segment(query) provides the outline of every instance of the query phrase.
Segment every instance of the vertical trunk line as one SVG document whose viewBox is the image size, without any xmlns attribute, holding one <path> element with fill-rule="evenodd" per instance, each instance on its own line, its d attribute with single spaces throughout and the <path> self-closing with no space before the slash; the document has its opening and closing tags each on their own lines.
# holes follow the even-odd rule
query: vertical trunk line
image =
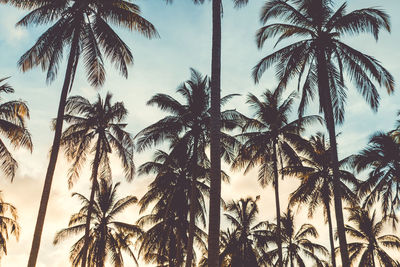
<svg viewBox="0 0 400 267">
<path fill-rule="evenodd" d="M 96 145 L 96 150 L 93 167 L 92 172 L 92 185 L 89 203 L 87 216 L 85 226 L 84 245 L 82 249 L 83 251 L 82 255 L 83 255 L 81 267 L 86 267 L 87 258 L 88 256 L 89 236 L 91 217 L 93 211 L 94 199 L 95 193 L 98 186 L 98 184 L 97 179 L 99 166 L 101 153 L 101 145 L 100 136 L 99 138 Z"/>
<path fill-rule="evenodd" d="M 220 225 L 220 208 L 221 186 L 220 137 L 220 87 L 221 57 L 221 0 L 213 0 L 212 5 L 212 23 L 213 27 L 212 40 L 211 88 L 211 125 L 210 129 L 211 143 L 211 171 L 210 194 L 209 219 L 208 259 L 209 261 L 209 267 L 219 267 L 219 247 Z"/>
<path fill-rule="evenodd" d="M 198 154 L 198 135 L 196 132 L 194 137 L 193 152 L 192 165 L 191 172 L 192 170 L 191 176 L 192 176 L 190 192 L 189 209 L 190 218 L 189 219 L 189 229 L 187 247 L 186 249 L 187 253 L 185 267 L 192 267 L 193 255 L 193 248 L 195 228 L 195 205 L 196 197 L 195 193 L 196 189 L 197 175 Z"/>
<path fill-rule="evenodd" d="M 340 181 L 339 172 L 339 164 L 337 146 L 335 128 L 335 123 L 332 104 L 332 101 L 329 83 L 329 76 L 326 68 L 327 66 L 327 62 L 324 50 L 320 49 L 317 55 L 318 86 L 320 92 L 324 90 L 326 91 L 326 99 L 320 99 L 320 101 L 323 105 L 323 109 L 328 130 L 330 142 L 333 174 L 333 184 L 334 198 L 335 210 L 341 257 L 342 262 L 342 266 L 346 267 L 350 266 L 349 256 L 347 248 L 347 244 L 344 226 L 344 220 L 340 186 L 339 185 Z"/>
<path fill-rule="evenodd" d="M 278 164 L 277 147 L 277 143 L 275 139 L 273 142 L 273 158 L 274 178 L 275 199 L 276 205 L 277 225 L 278 256 L 278 267 L 282 267 L 282 263 L 283 257 L 282 252 L 282 248 L 281 227 L 281 217 L 280 210 L 279 189 L 279 178 L 278 169 L 277 162 Z"/>
<path fill-rule="evenodd" d="M 333 226 L 330 207 L 330 202 L 329 200 L 325 200 L 325 206 L 327 213 L 328 224 L 329 230 L 329 235 L 330 243 L 331 255 L 332 267 L 336 267 L 335 249 L 334 244 L 333 230 Z"/>
</svg>

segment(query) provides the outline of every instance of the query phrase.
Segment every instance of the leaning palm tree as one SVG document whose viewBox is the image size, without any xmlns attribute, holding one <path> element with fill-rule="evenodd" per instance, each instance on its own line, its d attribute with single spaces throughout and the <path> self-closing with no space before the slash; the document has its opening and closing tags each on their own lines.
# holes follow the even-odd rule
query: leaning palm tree
<svg viewBox="0 0 400 267">
<path fill-rule="evenodd" d="M 348 248 L 350 255 L 352 266 L 370 266 L 375 267 L 379 262 L 379 266 L 390 267 L 399 266 L 400 263 L 387 253 L 383 247 L 387 249 L 395 249 L 400 252 L 400 238 L 391 234 L 381 235 L 387 218 L 384 216 L 381 220 L 377 221 L 376 212 L 371 212 L 368 210 L 358 207 L 353 207 L 348 209 L 350 213 L 348 221 L 353 223 L 354 226 L 346 225 L 345 228 L 347 234 L 357 240 L 348 244 Z"/>
<path fill-rule="evenodd" d="M 244 141 L 235 160 L 232 165 L 233 169 L 245 168 L 245 174 L 256 166 L 260 165 L 258 176 L 261 186 L 266 186 L 272 182 L 275 193 L 275 201 L 277 221 L 277 231 L 280 232 L 280 215 L 279 184 L 279 169 L 282 169 L 284 162 L 290 165 L 299 165 L 300 161 L 296 152 L 296 147 L 305 142 L 299 134 L 307 123 L 311 123 L 321 119 L 317 116 L 306 116 L 297 120 L 289 121 L 289 117 L 292 108 L 295 95 L 292 94 L 282 101 L 281 91 L 279 88 L 274 91 L 267 90 L 259 100 L 254 94 L 249 94 L 247 102 L 255 111 L 254 118 L 248 118 L 244 119 L 243 133 L 237 136 Z M 279 258 L 278 265 L 281 266 L 282 256 L 281 242 L 279 240 L 280 236 L 278 233 L 278 243 Z"/>
<path fill-rule="evenodd" d="M 140 15 L 140 8 L 129 0 L 104 0 L 96 1 L 92 0 L 84 1 L 65 0 L 51 1 L 27 0 L 3 0 L 2 2 L 9 3 L 17 7 L 29 10 L 28 14 L 17 23 L 18 26 L 40 25 L 52 23 L 54 24 L 40 36 L 37 41 L 19 60 L 19 65 L 24 72 L 36 66 L 41 66 L 43 70 L 47 70 L 47 82 L 54 81 L 63 57 L 65 47 L 68 47 L 68 58 L 65 76 L 60 98 L 53 142 L 37 219 L 28 266 L 32 267 L 36 264 L 47 206 L 49 198 L 53 176 L 56 165 L 62 130 L 64 110 L 68 93 L 72 87 L 79 60 L 82 54 L 88 79 L 92 86 L 101 86 L 105 79 L 105 70 L 103 60 L 104 56 L 112 62 L 125 78 L 128 74 L 128 66 L 133 63 L 133 56 L 127 45 L 123 42 L 115 31 L 110 27 L 109 23 L 126 28 L 133 31 L 137 31 L 149 38 L 158 36 L 154 26 Z"/>
<path fill-rule="evenodd" d="M 186 266 L 191 266 L 193 256 L 192 251 L 196 219 L 194 210 L 195 198 L 195 187 L 198 176 L 196 169 L 207 157 L 204 150 L 209 146 L 210 138 L 210 81 L 208 77 L 202 75 L 197 71 L 191 68 L 191 78 L 187 81 L 179 86 L 177 92 L 185 99 L 183 104 L 171 96 L 164 94 L 158 94 L 152 97 L 148 102 L 149 105 L 156 105 L 161 109 L 171 114 L 139 132 L 136 138 L 138 139 L 137 144 L 138 150 L 141 151 L 164 140 L 168 140 L 171 146 L 181 146 L 190 148 L 191 152 L 188 154 L 191 163 L 186 166 L 191 170 L 190 174 L 192 181 L 192 187 L 189 202 L 194 204 L 190 206 L 190 215 L 189 236 L 187 246 Z M 238 126 L 237 119 L 241 116 L 236 110 L 227 110 L 221 113 L 222 130 L 231 130 Z M 230 162 L 232 158 L 232 146 L 233 148 L 237 140 L 223 132 L 220 134 L 223 147 L 222 152 L 226 161 Z M 228 95 L 220 100 L 224 104 L 235 95 Z"/>
<path fill-rule="evenodd" d="M 253 77 L 257 83 L 265 70 L 275 64 L 278 78 L 283 88 L 292 78 L 297 77 L 301 99 L 298 113 L 303 114 L 305 108 L 317 93 L 319 97 L 320 111 L 324 113 L 327 126 L 332 154 L 334 184 L 334 198 L 336 217 L 343 266 L 350 266 L 348 256 L 339 184 L 339 166 L 336 141 L 335 124 L 343 122 L 347 87 L 344 78 L 345 72 L 374 111 L 378 109 L 379 103 L 379 95 L 375 83 L 385 87 L 390 94 L 394 89 L 393 77 L 376 59 L 353 48 L 341 41 L 344 36 L 371 32 L 377 41 L 381 28 L 390 31 L 389 17 L 383 10 L 372 8 L 361 9 L 346 13 L 347 3 L 342 4 L 337 10 L 332 9 L 334 1 L 328 0 L 269 0 L 264 6 L 261 13 L 261 21 L 266 25 L 257 31 L 257 42 L 260 49 L 268 39 L 278 37 L 277 44 L 284 40 L 294 37 L 296 41 L 263 58 L 253 69 Z M 277 18 L 278 22 L 269 22 Z"/>
<path fill-rule="evenodd" d="M 290 166 L 285 167 L 284 172 L 287 175 L 291 175 L 300 179 L 301 183 L 299 187 L 290 195 L 290 205 L 299 205 L 299 208 L 308 203 L 308 216 L 312 218 L 318 206 L 322 205 L 324 210 L 325 220 L 328 224 L 331 254 L 331 261 L 332 267 L 336 267 L 335 250 L 331 206 L 333 195 L 333 187 L 332 164 L 329 145 L 325 138 L 324 134 L 319 132 L 310 138 L 309 143 L 302 147 L 303 156 L 301 156 L 302 165 Z M 339 170 L 340 176 L 340 186 L 342 194 L 342 198 L 350 204 L 355 204 L 358 200 L 357 195 L 352 191 L 358 187 L 359 182 L 353 174 L 343 168 L 342 165 L 346 163 L 346 159 L 340 162 L 342 168 Z"/>
<path fill-rule="evenodd" d="M 17 209 L 11 204 L 3 201 L 1 194 L 0 197 L 0 251 L 0 259 L 3 254 L 7 255 L 7 241 L 12 233 L 15 237 L 17 241 L 20 233 L 20 227 L 17 221 L 18 217 L 17 213 Z"/>
<path fill-rule="evenodd" d="M 258 209 L 257 204 L 259 197 L 254 200 L 251 198 L 241 199 L 238 201 L 232 201 L 227 204 L 226 208 L 228 212 L 224 214 L 229 223 L 233 227 L 231 232 L 233 237 L 229 238 L 230 231 L 227 232 L 228 241 L 223 250 L 220 257 L 221 262 L 229 262 L 229 266 L 245 267 L 246 266 L 258 266 L 258 261 L 261 254 L 261 250 L 263 247 L 258 241 L 265 238 L 266 232 L 265 230 L 266 222 L 257 222 Z M 230 258 L 227 261 L 226 257 Z"/>
<path fill-rule="evenodd" d="M 88 267 L 104 267 L 108 258 L 111 262 L 111 266 L 124 266 L 122 252 L 126 253 L 138 264 L 131 247 L 133 244 L 130 239 L 140 234 L 141 230 L 138 226 L 123 222 L 117 220 L 117 216 L 130 206 L 137 202 L 137 198 L 133 196 L 128 196 L 118 199 L 117 196 L 117 188 L 121 184 L 117 183 L 114 185 L 103 179 L 99 183 L 96 193 L 93 212 L 91 216 L 90 237 L 88 263 Z M 89 210 L 90 200 L 77 192 L 72 195 L 79 198 L 83 205 L 79 212 L 72 215 L 69 224 L 68 228 L 63 229 L 57 233 L 54 240 L 55 245 L 72 235 L 83 234 L 71 248 L 70 257 L 73 266 L 78 266 L 82 261 L 85 256 L 85 250 L 84 246 L 85 238 L 84 232 Z"/>
<path fill-rule="evenodd" d="M 183 263 L 184 255 L 189 253 L 186 251 L 191 248 L 193 257 L 195 256 L 193 247 L 187 248 L 187 242 L 190 237 L 190 218 L 188 223 L 188 213 L 192 212 L 194 216 L 204 229 L 206 222 L 206 217 L 205 198 L 208 194 L 209 188 L 207 184 L 209 180 L 209 162 L 206 162 L 206 167 L 200 165 L 196 167 L 197 176 L 194 189 L 190 166 L 193 164 L 188 154 L 192 153 L 184 146 L 184 150 L 177 150 L 181 147 L 175 147 L 169 154 L 160 150 L 155 153 L 154 161 L 148 162 L 139 167 L 139 174 L 156 174 L 155 180 L 150 184 L 149 189 L 139 202 L 141 206 L 140 212 L 143 212 L 152 206 L 151 213 L 140 218 L 138 224 L 151 227 L 139 238 L 140 248 L 139 255 L 143 255 L 146 262 L 151 262 L 159 264 L 166 262 L 171 266 L 181 266 Z M 206 234 L 195 223 L 194 236 L 194 240 L 201 247 L 205 247 L 204 239 Z M 187 200 L 194 192 L 194 202 L 188 204 Z"/>
<path fill-rule="evenodd" d="M 98 177 L 106 179 L 112 177 L 109 157 L 111 153 L 115 154 L 121 162 L 127 180 L 132 181 L 135 170 L 133 160 L 134 143 L 131 134 L 124 130 L 127 124 L 123 121 L 126 119 L 128 112 L 122 102 L 112 103 L 112 95 L 108 92 L 106 96 L 103 100 L 98 94 L 97 100 L 92 104 L 86 99 L 80 96 L 73 96 L 68 99 L 66 105 L 64 119 L 68 126 L 64 131 L 61 137 L 61 147 L 65 149 L 65 154 L 68 160 L 72 161 L 72 165 L 69 171 L 69 185 L 72 186 L 75 180 L 79 177 L 79 173 L 90 153 L 94 153 L 94 157 L 92 163 L 92 173 L 90 178 L 92 183 L 90 198 L 88 208 L 88 214 L 86 224 L 84 245 L 82 251 L 83 255 L 82 266 L 87 263 L 85 253 L 89 245 L 89 231 L 91 216 L 93 209 L 95 192 L 98 185 Z"/>
<path fill-rule="evenodd" d="M 395 215 L 396 211 L 400 208 L 399 185 L 400 187 L 400 145 L 396 140 L 395 136 L 381 132 L 376 132 L 370 139 L 367 147 L 360 151 L 359 153 L 349 157 L 349 162 L 356 172 L 361 172 L 368 169 L 368 176 L 366 180 L 361 183 L 358 189 L 359 196 L 363 201 L 364 207 L 370 207 L 379 202 L 380 202 L 384 216 L 389 215 Z"/>
<path fill-rule="evenodd" d="M 29 109 L 25 102 L 18 100 L 14 100 L 0 103 L 0 133 L 5 136 L 14 148 L 23 147 L 32 151 L 32 142 L 30 134 L 26 127 L 26 119 L 29 119 Z M 0 154 L 1 168 L 6 176 L 11 178 L 11 182 L 15 176 L 16 171 L 18 167 L 18 163 L 14 158 L 4 142 L 0 138 Z M 14 93 L 14 89 L 7 83 L 3 83 L 9 78 L 0 78 L 0 93 Z M 0 100 L 4 100 L 1 97 Z"/>
<path fill-rule="evenodd" d="M 283 251 L 283 266 L 288 266 L 292 267 L 297 266 L 307 266 L 306 263 L 310 264 L 312 261 L 317 267 L 329 266 L 323 258 L 329 255 L 328 250 L 323 246 L 313 242 L 309 238 L 318 238 L 318 233 L 315 227 L 310 224 L 304 224 L 296 231 L 294 220 L 294 215 L 289 208 L 286 213 L 283 214 L 281 224 L 281 236 Z M 265 252 L 263 253 L 261 261 L 267 266 L 278 266 L 278 250 L 270 246 L 277 246 L 277 228 L 276 224 L 270 224 L 266 227 L 270 233 L 265 240 L 267 246 Z"/>
</svg>

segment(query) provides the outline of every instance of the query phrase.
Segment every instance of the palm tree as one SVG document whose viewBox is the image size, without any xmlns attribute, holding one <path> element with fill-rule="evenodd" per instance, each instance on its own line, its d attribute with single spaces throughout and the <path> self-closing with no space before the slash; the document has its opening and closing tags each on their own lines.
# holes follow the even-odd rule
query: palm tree
<svg viewBox="0 0 400 267">
<path fill-rule="evenodd" d="M 317 207 L 322 204 L 326 222 L 328 222 L 331 254 L 331 262 L 333 267 L 336 267 L 335 252 L 331 206 L 333 194 L 333 188 L 332 165 L 329 145 L 323 134 L 319 132 L 310 138 L 309 142 L 302 150 L 304 156 L 301 157 L 302 165 L 292 166 L 285 167 L 284 172 L 287 175 L 293 175 L 300 179 L 301 183 L 299 187 L 290 195 L 290 205 L 294 205 L 298 204 L 300 208 L 303 204 L 308 204 L 308 216 L 312 217 Z M 353 193 L 352 188 L 356 188 L 359 182 L 353 174 L 342 168 L 339 170 L 341 179 L 340 184 L 343 199 L 350 203 L 355 204 L 358 200 L 357 195 Z M 346 160 L 339 162 L 341 166 L 346 163 Z"/>
<path fill-rule="evenodd" d="M 197 70 L 191 69 L 191 78 L 187 81 L 179 86 L 177 91 L 184 99 L 184 104 L 170 96 L 165 94 L 158 94 L 152 97 L 148 102 L 149 106 L 155 104 L 161 109 L 171 114 L 139 132 L 137 136 L 138 140 L 137 144 L 139 152 L 162 141 L 166 140 L 170 141 L 171 146 L 184 146 L 191 149 L 191 153 L 188 154 L 192 162 L 188 166 L 191 170 L 192 187 L 189 202 L 194 204 L 196 200 L 194 195 L 197 176 L 196 166 L 206 159 L 205 149 L 208 147 L 210 140 L 210 88 L 209 78 L 200 74 Z M 192 251 L 195 227 L 194 205 L 190 205 L 190 213 L 189 236 L 187 246 L 186 266 L 191 266 L 193 256 Z M 236 120 L 241 116 L 237 111 L 233 110 L 222 111 L 221 121 L 223 130 L 233 130 L 237 125 Z M 236 141 L 234 138 L 225 133 L 221 133 L 222 149 L 223 156 L 228 163 L 232 158 L 231 148 L 235 145 Z M 235 95 L 228 95 L 220 100 L 224 104 Z M 175 138 L 179 135 L 179 139 Z"/>
<path fill-rule="evenodd" d="M 23 147 L 29 149 L 31 152 L 33 147 L 30 133 L 26 127 L 26 119 L 29 119 L 29 109 L 25 102 L 18 100 L 12 100 L 0 104 L 0 133 L 5 136 L 14 148 Z M 18 167 L 18 163 L 14 158 L 4 142 L 0 138 L 0 148 L 1 168 L 6 176 L 11 178 L 11 182 L 15 176 L 16 171 Z M 0 93 L 14 93 L 14 89 L 7 83 L 3 83 L 10 77 L 0 78 Z M 4 100 L 1 97 L 0 100 Z"/>
<path fill-rule="evenodd" d="M 18 240 L 20 231 L 20 227 L 17 221 L 18 217 L 17 213 L 17 209 L 10 203 L 4 202 L 0 191 L 0 248 L 0 259 L 3 254 L 7 255 L 7 241 L 9 238 L 10 233 L 15 236 L 16 240 Z"/>
<path fill-rule="evenodd" d="M 283 266 L 287 266 L 294 267 L 295 265 L 300 266 L 306 266 L 305 259 L 310 259 L 318 266 L 327 266 L 329 265 L 322 259 L 329 254 L 328 250 L 323 246 L 313 242 L 309 238 L 318 238 L 318 233 L 315 227 L 310 224 L 303 224 L 296 232 L 294 221 L 294 215 L 289 208 L 286 213 L 283 214 L 281 222 L 281 236 L 283 252 Z M 278 254 L 278 249 L 270 249 L 268 246 L 277 244 L 277 224 L 270 224 L 266 227 L 270 232 L 265 241 L 266 242 L 268 251 L 264 252 L 261 260 L 268 266 L 277 266 Z"/>
<path fill-rule="evenodd" d="M 357 50 L 339 40 L 346 35 L 353 35 L 363 33 L 371 33 L 377 41 L 381 28 L 390 31 L 389 17 L 383 10 L 371 8 L 361 9 L 346 13 L 347 3 L 342 4 L 337 10 L 333 9 L 333 1 L 327 0 L 294 0 L 290 1 L 278 0 L 270 0 L 264 5 L 261 15 L 261 22 L 267 25 L 257 31 L 257 42 L 260 49 L 266 40 L 278 36 L 277 44 L 288 38 L 297 37 L 296 42 L 284 47 L 260 60 L 253 70 L 254 79 L 257 83 L 265 70 L 275 64 L 278 78 L 283 88 L 292 78 L 297 77 L 302 96 L 299 107 L 299 114 L 303 113 L 305 108 L 318 92 L 319 97 L 320 111 L 324 113 L 327 126 L 332 154 L 334 185 L 334 198 L 336 217 L 343 266 L 350 266 L 348 257 L 339 182 L 339 166 L 335 128 L 335 123 L 343 122 L 347 87 L 345 85 L 344 74 L 345 72 L 374 111 L 378 109 L 379 101 L 379 94 L 374 82 L 385 87 L 390 94 L 394 89 L 393 77 L 376 59 Z M 283 21 L 266 24 L 276 18 Z"/>
<path fill-rule="evenodd" d="M 400 263 L 391 257 L 383 248 L 400 250 L 400 238 L 394 235 L 389 234 L 387 235 L 381 235 L 387 218 L 383 217 L 380 221 L 377 221 L 375 211 L 371 212 L 365 209 L 358 207 L 353 207 L 348 209 L 350 214 L 348 221 L 353 223 L 354 226 L 346 225 L 345 227 L 346 233 L 350 235 L 353 238 L 357 240 L 348 244 L 348 251 L 349 249 L 351 263 L 355 265 L 359 258 L 358 266 L 369 266 L 376 267 L 376 258 L 378 261 L 380 266 L 389 267 L 399 266 Z"/>
<path fill-rule="evenodd" d="M 86 263 L 86 258 L 85 253 L 88 248 L 89 242 L 89 231 L 91 216 L 93 209 L 95 192 L 98 185 L 98 177 L 107 179 L 112 176 L 109 155 L 114 152 L 120 160 L 127 180 L 132 181 L 135 170 L 133 159 L 134 144 L 131 134 L 124 129 L 127 125 L 124 121 L 128 113 L 122 101 L 112 104 L 112 95 L 108 92 L 106 96 L 103 100 L 98 94 L 97 100 L 93 104 L 86 99 L 80 96 L 73 96 L 68 99 L 66 105 L 64 119 L 69 125 L 64 131 L 61 137 L 61 147 L 64 147 L 66 158 L 73 162 L 69 172 L 69 182 L 70 188 L 79 175 L 80 171 L 87 159 L 88 155 L 93 151 L 95 155 L 92 164 L 92 174 L 90 178 L 92 181 L 92 185 L 88 209 L 88 214 L 86 224 L 84 246 L 82 250 L 83 255 L 82 262 L 83 267 Z"/>
<path fill-rule="evenodd" d="M 113 266 L 124 266 L 122 252 L 127 253 L 137 263 L 136 259 L 131 248 L 132 245 L 131 238 L 141 233 L 141 229 L 137 225 L 133 225 L 125 222 L 117 221 L 117 216 L 130 206 L 137 202 L 137 198 L 133 196 L 128 196 L 118 199 L 117 196 L 117 189 L 121 183 L 112 184 L 102 178 L 97 189 L 91 217 L 90 236 L 88 263 L 88 267 L 104 267 L 107 260 L 109 258 Z M 76 235 L 84 232 L 89 210 L 90 200 L 78 193 L 71 195 L 78 197 L 81 201 L 83 205 L 79 212 L 72 215 L 70 219 L 68 228 L 63 229 L 57 233 L 54 240 L 55 245 L 72 235 Z M 70 258 L 73 266 L 77 266 L 83 261 L 86 252 L 84 246 L 85 234 L 71 247 Z"/>
<path fill-rule="evenodd" d="M 258 266 L 258 260 L 260 256 L 262 247 L 260 244 L 259 240 L 265 238 L 266 232 L 263 228 L 266 224 L 266 222 L 258 222 L 256 217 L 258 213 L 257 201 L 259 200 L 259 196 L 254 200 L 251 198 L 241 199 L 238 201 L 232 201 L 227 204 L 226 208 L 228 212 L 224 214 L 229 223 L 234 227 L 231 233 L 228 229 L 225 240 L 228 240 L 224 246 L 224 249 L 221 254 L 220 258 L 222 262 L 226 262 L 226 257 L 229 257 L 229 266 L 245 267 L 246 266 Z"/>
<path fill-rule="evenodd" d="M 255 110 L 253 118 L 245 119 L 243 131 L 247 131 L 237 136 L 245 142 L 240 149 L 237 157 L 233 163 L 232 167 L 236 169 L 245 167 L 245 174 L 257 165 L 260 165 L 258 176 L 261 185 L 266 186 L 272 182 L 275 192 L 275 198 L 277 222 L 277 231 L 280 232 L 280 214 L 279 187 L 279 167 L 282 169 L 285 160 L 289 165 L 298 165 L 300 162 L 295 150 L 296 146 L 304 142 L 299 133 L 303 130 L 302 125 L 318 120 L 319 116 L 307 116 L 294 121 L 289 121 L 289 117 L 292 108 L 295 95 L 291 94 L 282 102 L 281 90 L 277 89 L 273 91 L 266 90 L 261 100 L 252 94 L 248 95 L 247 103 Z M 279 258 L 278 265 L 281 266 L 282 258 L 282 253 L 281 242 L 279 241 L 280 235 L 278 234 L 278 243 Z"/>
<path fill-rule="evenodd" d="M 140 218 L 138 224 L 143 227 L 151 226 L 139 239 L 140 245 L 139 255 L 143 255 L 146 262 L 148 263 L 152 262 L 160 265 L 168 262 L 168 266 L 182 266 L 185 252 L 190 249 L 194 258 L 193 246 L 188 248 L 187 246 L 188 234 L 190 231 L 190 221 L 186 220 L 190 209 L 195 218 L 205 227 L 206 219 L 205 196 L 208 195 L 209 187 L 205 184 L 209 177 L 209 170 L 201 166 L 197 166 L 196 170 L 197 174 L 194 190 L 191 170 L 188 166 L 192 163 L 189 159 L 187 148 L 178 151 L 178 147 L 173 149 L 170 154 L 159 150 L 155 154 L 154 160 L 146 163 L 139 167 L 138 174 L 156 174 L 155 180 L 150 184 L 149 189 L 139 202 L 141 206 L 140 213 L 144 212 L 150 206 L 152 206 L 151 213 Z M 195 225 L 194 236 L 194 240 L 201 247 L 205 247 L 204 239 L 206 235 L 199 227 Z M 195 196 L 190 208 L 187 200 L 193 192 Z M 208 161 L 206 165 L 210 165 Z"/>
<path fill-rule="evenodd" d="M 388 215 L 394 215 L 400 206 L 399 203 L 400 199 L 399 195 L 400 177 L 400 144 L 398 143 L 393 135 L 381 132 L 376 132 L 370 139 L 367 147 L 365 148 L 357 154 L 350 157 L 349 162 L 356 172 L 361 172 L 368 169 L 368 178 L 360 184 L 358 191 L 359 197 L 364 201 L 364 207 L 370 207 L 377 202 L 381 202 L 382 210 L 385 216 Z"/>
<path fill-rule="evenodd" d="M 138 32 L 149 38 L 158 36 L 154 26 L 140 15 L 140 7 L 128 0 L 102 0 L 98 1 L 90 0 L 84 2 L 71 0 L 46 1 L 34 0 L 3 0 L 2 3 L 9 3 L 17 7 L 29 10 L 28 14 L 17 23 L 18 26 L 41 25 L 51 23 L 55 23 L 39 37 L 37 41 L 20 59 L 18 63 L 24 72 L 36 66 L 41 66 L 43 70 L 47 70 L 47 82 L 55 80 L 64 52 L 64 48 L 68 47 L 68 58 L 65 76 L 60 98 L 53 142 L 37 219 L 28 266 L 34 267 L 37 259 L 46 211 L 59 149 L 66 100 L 68 93 L 72 87 L 80 56 L 83 55 L 84 63 L 88 79 L 92 86 L 101 86 L 105 81 L 105 70 L 103 60 L 103 55 L 111 61 L 125 78 L 128 74 L 128 65 L 133 64 L 133 55 L 128 47 L 111 27 L 109 23 Z"/>
</svg>

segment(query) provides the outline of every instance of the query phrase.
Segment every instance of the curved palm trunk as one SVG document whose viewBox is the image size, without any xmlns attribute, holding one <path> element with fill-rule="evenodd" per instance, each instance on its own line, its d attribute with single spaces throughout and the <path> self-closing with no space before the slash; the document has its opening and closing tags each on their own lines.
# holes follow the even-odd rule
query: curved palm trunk
<svg viewBox="0 0 400 267">
<path fill-rule="evenodd" d="M 325 207 L 327 215 L 328 224 L 329 230 L 329 237 L 330 243 L 331 257 L 332 267 L 336 267 L 335 249 L 334 244 L 333 225 L 332 220 L 330 207 L 330 203 L 329 199 L 325 199 L 324 202 Z"/>
<path fill-rule="evenodd" d="M 209 267 L 219 267 L 219 247 L 220 225 L 220 209 L 221 187 L 221 176 L 220 141 L 220 130 L 221 126 L 220 117 L 220 83 L 221 61 L 221 0 L 213 0 L 212 7 L 212 18 L 213 22 L 212 45 L 211 88 L 211 125 L 210 129 L 211 145 L 211 180 L 210 185 L 209 224 L 208 247 L 208 253 Z"/>
<path fill-rule="evenodd" d="M 335 128 L 335 123 L 332 104 L 332 100 L 329 83 L 329 78 L 327 70 L 327 61 L 324 50 L 320 49 L 319 53 L 317 53 L 318 88 L 319 86 L 320 101 L 323 107 L 328 132 L 330 141 L 333 176 L 333 183 L 334 199 L 336 219 L 338 235 L 339 239 L 340 251 L 342 262 L 342 266 L 346 267 L 350 266 L 349 256 L 347 248 L 347 243 L 345 234 L 343 210 L 342 205 L 341 196 L 342 194 L 340 190 L 339 165 L 337 147 Z"/>
<path fill-rule="evenodd" d="M 66 72 L 62 89 L 59 104 L 56 122 L 55 131 L 51 152 L 42 193 L 38 214 L 28 263 L 27 267 L 35 267 L 36 265 L 41 239 L 50 193 L 54 173 L 58 156 L 63 125 L 64 113 L 68 91 L 71 89 L 79 58 L 79 32 L 77 29 L 74 34 L 68 59 Z"/>
<path fill-rule="evenodd" d="M 94 198 L 95 194 L 98 184 L 97 179 L 100 160 L 101 152 L 101 143 L 100 138 L 99 138 L 96 145 L 96 149 L 93 167 L 92 172 L 92 184 L 90 197 L 87 216 L 85 226 L 84 244 L 82 250 L 83 251 L 82 255 L 83 255 L 81 267 L 86 267 L 87 257 L 88 248 L 89 244 L 89 239 L 90 225 L 91 217 L 93 212 Z"/>
<path fill-rule="evenodd" d="M 281 216 L 280 211 L 279 190 L 279 181 L 278 168 L 277 164 L 278 164 L 276 141 L 274 141 L 273 144 L 273 158 L 274 182 L 275 198 L 276 206 L 277 226 L 277 236 L 278 256 L 278 267 L 282 267 L 282 258 L 283 260 L 282 251 L 281 228 Z"/>
<path fill-rule="evenodd" d="M 189 222 L 189 226 L 187 246 L 186 249 L 187 253 L 185 266 L 187 267 L 191 267 L 192 266 L 193 256 L 193 247 L 195 231 L 195 206 L 196 196 L 195 191 L 196 193 L 197 171 L 196 173 L 198 158 L 198 138 L 197 133 L 194 138 L 193 150 L 192 169 L 192 178 L 190 192 L 190 196 L 189 211 L 190 215 Z"/>
</svg>

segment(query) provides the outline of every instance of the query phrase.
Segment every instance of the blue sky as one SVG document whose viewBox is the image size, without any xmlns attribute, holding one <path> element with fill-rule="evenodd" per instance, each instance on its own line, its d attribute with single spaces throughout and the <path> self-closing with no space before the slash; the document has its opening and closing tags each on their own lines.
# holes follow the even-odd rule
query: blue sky
<svg viewBox="0 0 400 267">
<path fill-rule="evenodd" d="M 160 92 L 174 94 L 177 86 L 189 77 L 189 68 L 193 67 L 205 74 L 210 73 L 211 37 L 211 4 L 207 2 L 201 6 L 192 5 L 191 1 L 175 0 L 174 5 L 167 5 L 162 1 L 141 0 L 136 2 L 141 6 L 143 16 L 152 22 L 159 31 L 161 39 L 148 40 L 137 34 L 117 29 L 123 39 L 132 49 L 136 62 L 129 70 L 129 77 L 126 81 L 111 66 L 107 64 L 107 82 L 101 90 L 92 89 L 86 81 L 84 69 L 80 66 L 71 96 L 78 94 L 93 99 L 98 92 L 103 96 L 108 90 L 113 92 L 115 101 L 123 100 L 130 112 L 128 128 L 133 134 L 162 117 L 163 113 L 154 108 L 145 106 L 145 102 L 153 95 Z M 9 81 L 17 91 L 6 99 L 19 98 L 28 102 L 31 112 L 29 127 L 33 136 L 34 150 L 32 154 L 22 150 L 14 152 L 20 166 L 13 184 L 5 179 L 0 179 L 0 187 L 6 200 L 16 205 L 19 211 L 22 230 L 20 242 L 9 240 L 8 255 L 2 259 L 3 266 L 24 266 L 27 260 L 42 187 L 53 133 L 50 128 L 50 121 L 56 114 L 64 68 L 60 69 L 58 79 L 48 86 L 45 81 L 45 74 L 39 68 L 22 74 L 17 67 L 16 61 L 34 42 L 45 27 L 22 29 L 13 26 L 26 12 L 2 5 L 0 9 L 0 77 L 12 76 Z M 266 72 L 258 85 L 254 85 L 251 76 L 251 69 L 263 55 L 272 52 L 272 44 L 267 43 L 264 49 L 258 50 L 255 44 L 255 32 L 260 26 L 258 19 L 260 8 L 265 1 L 251 1 L 247 7 L 236 10 L 230 1 L 224 1 L 222 52 L 222 94 L 239 93 L 244 95 L 235 99 L 230 106 L 248 114 L 244 97 L 249 92 L 258 95 L 266 88 L 274 88 L 275 82 L 273 70 Z M 68 250 L 74 239 L 53 247 L 52 240 L 56 231 L 66 226 L 70 215 L 79 209 L 80 203 L 70 197 L 72 192 L 89 193 L 88 169 L 84 170 L 80 181 L 69 192 L 65 174 L 69 164 L 61 157 L 57 167 L 43 235 L 38 267 L 49 266 L 63 267 L 68 265 Z M 356 152 L 365 145 L 368 137 L 376 130 L 386 130 L 393 127 L 399 107 L 399 93 L 389 96 L 381 89 L 381 107 L 377 113 L 372 112 L 350 85 L 345 124 L 339 129 L 342 133 L 339 139 L 339 149 L 342 157 Z M 400 17 L 396 16 L 400 7 L 399 0 L 350 0 L 348 10 L 364 7 L 376 6 L 383 7 L 392 17 L 392 34 L 383 33 L 377 44 L 371 36 L 348 37 L 345 42 L 366 53 L 375 56 L 398 80 L 400 71 L 400 51 L 398 47 L 400 40 Z M 258 186 L 254 171 L 245 176 L 239 172 L 231 173 L 232 183 L 223 187 L 224 200 L 261 194 L 260 207 L 260 218 L 272 220 L 275 216 L 273 195 L 270 187 L 262 189 Z M 120 195 L 134 194 L 140 198 L 152 177 L 140 177 L 121 187 Z M 286 196 L 297 186 L 295 180 L 286 180 L 282 188 L 282 208 L 287 204 Z M 137 166 L 151 158 L 152 150 L 135 156 Z M 137 217 L 137 208 L 133 208 L 123 216 L 132 223 Z M 325 243 L 327 232 L 323 224 L 319 224 L 320 242 Z M 119 181 L 123 177 L 116 162 L 113 177 Z M 298 224 L 306 220 L 304 213 L 298 212 Z M 314 114 L 317 110 L 312 107 L 309 111 Z"/>
</svg>

